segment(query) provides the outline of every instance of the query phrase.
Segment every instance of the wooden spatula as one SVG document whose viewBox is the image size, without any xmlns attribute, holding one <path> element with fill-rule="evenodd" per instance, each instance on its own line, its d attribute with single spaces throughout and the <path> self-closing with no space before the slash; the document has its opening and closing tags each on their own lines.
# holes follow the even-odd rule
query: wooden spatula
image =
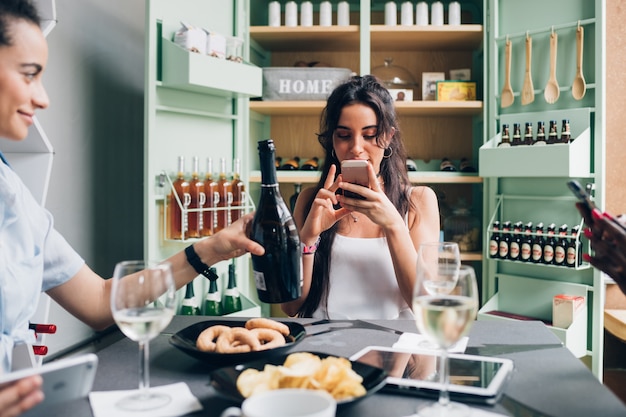
<svg viewBox="0 0 626 417">
<path fill-rule="evenodd" d="M 511 60 L 511 41 L 507 38 L 505 46 L 505 77 L 503 89 L 501 93 L 501 107 L 504 108 L 511 106 L 514 102 L 514 93 L 511 84 L 510 80 Z"/>
<path fill-rule="evenodd" d="M 532 103 L 534 100 L 534 89 L 532 79 L 531 70 L 532 48 L 532 39 L 529 35 L 526 38 L 526 63 L 525 76 L 521 96 L 521 101 L 522 105 L 526 105 Z"/>
</svg>

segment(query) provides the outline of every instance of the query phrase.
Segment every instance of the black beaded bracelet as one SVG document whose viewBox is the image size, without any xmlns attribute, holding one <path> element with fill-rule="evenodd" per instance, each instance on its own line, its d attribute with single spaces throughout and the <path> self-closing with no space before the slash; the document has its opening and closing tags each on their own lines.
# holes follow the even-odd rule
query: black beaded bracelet
<svg viewBox="0 0 626 417">
<path fill-rule="evenodd" d="M 194 269 L 197 273 L 202 275 L 210 280 L 217 280 L 219 277 L 209 266 L 202 262 L 202 261 L 196 252 L 192 244 L 185 248 L 185 253 L 187 261 Z"/>
</svg>

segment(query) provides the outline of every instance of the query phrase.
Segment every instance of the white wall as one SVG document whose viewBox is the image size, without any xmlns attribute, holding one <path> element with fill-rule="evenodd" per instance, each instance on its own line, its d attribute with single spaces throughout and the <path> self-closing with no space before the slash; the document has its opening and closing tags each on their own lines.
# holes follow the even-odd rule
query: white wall
<svg viewBox="0 0 626 417">
<path fill-rule="evenodd" d="M 56 0 L 58 24 L 48 36 L 50 53 L 48 67 L 44 75 L 44 83 L 50 97 L 50 107 L 37 115 L 55 151 L 46 205 L 54 215 L 57 228 L 95 271 L 106 277 L 110 276 L 117 260 L 143 257 L 142 191 L 144 56 L 144 0 Z M 49 320 L 60 325 L 58 333 L 45 340 L 52 350 L 61 349 L 72 344 L 76 339 L 91 334 L 87 328 L 54 308 Z"/>
</svg>

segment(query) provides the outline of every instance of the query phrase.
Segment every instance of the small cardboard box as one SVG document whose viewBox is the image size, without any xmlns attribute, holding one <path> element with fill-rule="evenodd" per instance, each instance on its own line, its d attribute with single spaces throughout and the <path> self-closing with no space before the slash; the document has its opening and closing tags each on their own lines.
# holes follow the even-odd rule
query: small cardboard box
<svg viewBox="0 0 626 417">
<path fill-rule="evenodd" d="M 566 329 L 571 325 L 579 314 L 586 310 L 586 302 L 585 297 L 581 296 L 568 295 L 564 294 L 560 294 L 553 297 L 553 326 Z"/>
<path fill-rule="evenodd" d="M 437 101 L 472 101 L 476 100 L 476 82 L 456 81 L 437 81 Z"/>
</svg>

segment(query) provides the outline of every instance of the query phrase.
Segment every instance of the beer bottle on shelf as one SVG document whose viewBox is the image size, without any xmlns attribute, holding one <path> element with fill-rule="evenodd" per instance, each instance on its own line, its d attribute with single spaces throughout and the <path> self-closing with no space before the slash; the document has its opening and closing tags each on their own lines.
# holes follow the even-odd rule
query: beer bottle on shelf
<svg viewBox="0 0 626 417">
<path fill-rule="evenodd" d="M 209 316 L 219 316 L 223 315 L 221 299 L 218 289 L 217 284 L 217 275 L 215 266 L 210 268 L 213 273 L 213 279 L 209 278 L 209 289 L 205 297 L 204 302 L 204 306 L 203 314 Z"/>
<path fill-rule="evenodd" d="M 544 145 L 548 143 L 546 140 L 545 129 L 545 123 L 542 121 L 538 121 L 537 126 L 537 132 L 536 141 L 532 144 L 535 145 Z"/>
<path fill-rule="evenodd" d="M 223 310 L 223 314 L 231 314 L 242 310 L 242 306 L 241 299 L 237 286 L 235 272 L 235 267 L 234 263 L 230 263 L 228 269 L 228 284 L 227 288 L 224 292 L 224 295 L 222 303 Z"/>
<path fill-rule="evenodd" d="M 578 239 L 579 229 L 579 225 L 574 225 L 571 230 L 571 237 L 568 242 L 566 258 L 566 263 L 568 267 L 576 267 L 582 265 L 582 242 Z"/>
<path fill-rule="evenodd" d="M 514 233 L 511 237 L 511 240 L 509 246 L 509 260 L 516 261 L 520 260 L 521 253 L 521 244 L 522 222 L 518 220 L 513 226 Z"/>
<path fill-rule="evenodd" d="M 536 225 L 535 230 L 535 235 L 533 240 L 531 262 L 536 263 L 543 263 L 543 247 L 545 243 L 545 239 L 543 235 L 543 223 L 540 222 Z"/>
<path fill-rule="evenodd" d="M 450 172 L 457 171 L 457 169 L 449 158 L 445 157 L 441 160 L 440 167 L 440 171 Z"/>
<path fill-rule="evenodd" d="M 170 239 L 183 239 L 187 237 L 188 229 L 188 208 L 191 202 L 190 185 L 184 174 L 184 156 L 178 156 L 178 168 L 177 177 L 173 183 L 173 188 L 169 197 L 169 219 L 170 231 L 169 235 Z"/>
<path fill-rule="evenodd" d="M 295 183 L 294 186 L 294 193 L 290 198 L 290 209 L 292 214 L 293 214 L 295 207 L 296 202 L 298 197 L 301 190 L 301 184 L 299 183 Z"/>
<path fill-rule="evenodd" d="M 559 227 L 557 241 L 554 252 L 554 264 L 560 266 L 565 265 L 568 242 L 567 236 L 568 228 L 567 224 L 564 224 Z"/>
<path fill-rule="evenodd" d="M 569 119 L 563 119 L 562 121 L 561 134 L 559 141 L 559 143 L 564 143 L 566 144 L 572 141 L 570 129 L 570 124 Z"/>
<path fill-rule="evenodd" d="M 180 313 L 182 315 L 198 315 L 199 311 L 198 312 L 198 307 L 196 303 L 193 285 L 193 280 L 186 285 L 186 293 L 184 298 L 182 302 Z"/>
<path fill-rule="evenodd" d="M 189 222 L 189 232 L 188 237 L 193 238 L 198 238 L 202 236 L 203 228 L 203 215 L 202 210 L 204 207 L 206 200 L 204 181 L 199 178 L 199 161 L 197 156 L 194 156 L 192 160 L 192 174 L 190 182 L 190 188 L 191 202 L 189 207 L 190 209 L 188 216 Z"/>
<path fill-rule="evenodd" d="M 214 225 L 214 231 L 215 233 L 227 227 L 230 223 L 230 209 L 233 199 L 232 188 L 231 183 L 227 177 L 226 170 L 226 159 L 222 157 L 220 160 L 220 171 L 217 186 L 217 190 L 219 194 L 219 198 L 217 214 L 217 225 Z"/>
<path fill-rule="evenodd" d="M 300 162 L 300 158 L 297 156 L 294 157 L 288 160 L 283 164 L 281 165 L 280 170 L 298 170 L 299 168 Z"/>
<path fill-rule="evenodd" d="M 251 228 L 252 232 L 250 237 L 265 248 L 265 254 L 261 256 L 252 255 L 252 262 L 254 279 L 260 301 L 267 303 L 280 303 L 294 300 L 301 296 L 301 264 L 302 250 L 298 233 L 292 216 L 280 193 L 275 167 L 273 163 L 275 151 L 273 140 L 269 139 L 258 142 L 261 172 L 261 193 Z"/>
<path fill-rule="evenodd" d="M 502 234 L 501 239 L 499 245 L 499 259 L 509 259 L 509 255 L 511 238 L 511 233 L 510 235 L 511 227 L 511 221 L 505 221 L 502 226 Z"/>
<path fill-rule="evenodd" d="M 533 127 L 531 122 L 526 122 L 525 125 L 524 136 L 523 140 L 522 145 L 533 145 L 534 143 Z"/>
<path fill-rule="evenodd" d="M 552 222 L 547 228 L 547 234 L 544 245 L 543 250 L 543 263 L 549 265 L 554 265 L 554 253 L 557 241 L 555 236 L 556 230 L 556 225 Z"/>
<path fill-rule="evenodd" d="M 502 127 L 501 137 L 501 141 L 498 145 L 498 147 L 510 147 L 511 145 L 511 141 L 509 129 L 509 125 L 507 124 L 503 124 Z"/>
<path fill-rule="evenodd" d="M 304 162 L 302 165 L 300 169 L 306 171 L 316 171 L 318 170 L 319 162 L 319 158 L 317 157 L 312 157 Z"/>
<path fill-rule="evenodd" d="M 558 143 L 559 141 L 557 128 L 557 121 L 555 120 L 550 120 L 549 127 L 549 131 L 547 143 L 550 144 Z"/>
<path fill-rule="evenodd" d="M 522 140 L 520 123 L 514 123 L 513 126 L 513 135 L 512 139 L 511 146 L 519 146 L 523 144 Z"/>
<path fill-rule="evenodd" d="M 490 258 L 495 259 L 499 259 L 499 246 L 501 238 L 500 231 L 499 232 L 500 225 L 500 221 L 494 221 L 493 226 L 492 224 L 493 231 L 490 237 L 489 246 L 489 254 Z"/>
<path fill-rule="evenodd" d="M 231 218 L 231 222 L 234 222 L 245 214 L 245 209 L 243 208 L 246 204 L 246 197 L 245 184 L 241 181 L 240 176 L 241 168 L 240 159 L 236 158 L 233 161 L 233 179 L 231 184 L 232 192 L 232 208 L 230 214 Z"/>
<path fill-rule="evenodd" d="M 531 221 L 524 226 L 524 234 L 522 238 L 520 253 L 520 260 L 523 262 L 527 262 L 531 261 L 532 255 L 532 250 L 533 240 L 532 231 L 533 225 Z"/>
<path fill-rule="evenodd" d="M 417 164 L 416 164 L 415 160 L 414 160 L 409 157 L 406 160 L 406 165 L 407 171 L 412 172 L 417 172 L 418 170 Z"/>
<path fill-rule="evenodd" d="M 213 165 L 212 158 L 207 158 L 207 163 L 204 183 L 206 200 L 205 207 L 205 211 L 203 211 L 203 225 L 202 236 L 211 236 L 214 232 L 217 225 L 217 211 L 213 210 L 218 207 L 218 205 L 220 198 L 217 186 L 218 185 L 213 176 Z"/>
</svg>

